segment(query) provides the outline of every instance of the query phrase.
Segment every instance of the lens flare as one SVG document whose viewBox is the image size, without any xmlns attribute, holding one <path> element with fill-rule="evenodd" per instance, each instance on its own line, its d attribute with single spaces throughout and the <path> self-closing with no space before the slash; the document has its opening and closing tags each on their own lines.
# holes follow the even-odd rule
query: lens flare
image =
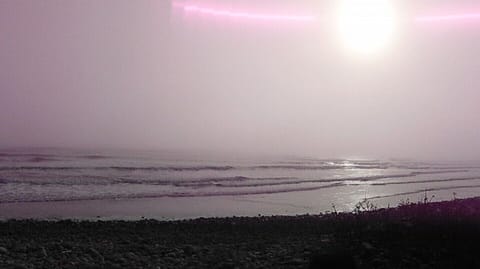
<svg viewBox="0 0 480 269">
<path fill-rule="evenodd" d="M 368 54 L 375 52 L 385 46 L 392 38 L 395 30 L 397 17 L 396 19 L 394 8 L 389 0 L 365 0 L 361 1 L 353 0 L 345 0 L 341 2 L 338 23 L 341 37 L 345 46 L 357 52 Z"/>
<path fill-rule="evenodd" d="M 291 24 L 307 25 L 314 25 L 319 22 L 326 25 L 331 25 L 336 23 L 338 32 L 346 48 L 361 54 L 370 55 L 387 46 L 395 37 L 397 28 L 414 25 L 437 24 L 443 27 L 447 24 L 458 26 L 466 24 L 480 23 L 480 12 L 462 12 L 446 14 L 428 14 L 405 17 L 398 16 L 392 0 L 345 0 L 339 1 L 339 11 L 336 18 L 334 14 L 322 16 L 315 14 L 288 12 L 282 13 L 254 11 L 249 9 L 241 10 L 219 6 L 215 4 L 195 1 L 183 1 L 177 0 L 172 2 L 172 10 L 179 11 L 188 19 L 209 18 L 221 23 L 225 20 L 252 23 L 270 23 L 284 27 Z"/>
<path fill-rule="evenodd" d="M 274 21 L 297 22 L 312 22 L 318 19 L 314 16 L 308 15 L 284 14 L 261 13 L 241 11 L 237 11 L 225 9 L 211 7 L 207 6 L 183 3 L 174 3 L 173 6 L 178 8 L 182 10 L 187 13 L 212 16 L 213 17 L 221 17 L 235 19 L 239 19 L 257 21 Z"/>
<path fill-rule="evenodd" d="M 415 18 L 416 23 L 417 22 L 450 22 L 461 21 L 465 22 L 472 21 L 479 21 L 480 23 L 480 13 L 471 13 L 467 14 L 452 14 L 448 15 L 428 16 L 420 16 Z"/>
</svg>

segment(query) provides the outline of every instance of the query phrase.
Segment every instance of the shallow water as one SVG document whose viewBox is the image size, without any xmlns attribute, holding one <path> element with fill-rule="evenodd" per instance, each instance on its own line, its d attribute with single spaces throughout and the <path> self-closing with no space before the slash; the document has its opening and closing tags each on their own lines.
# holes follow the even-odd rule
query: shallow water
<svg viewBox="0 0 480 269">
<path fill-rule="evenodd" d="M 408 199 L 415 202 L 423 199 L 436 200 L 476 196 L 480 193 L 480 166 L 470 163 L 446 163 L 382 160 L 365 160 L 294 158 L 236 158 L 221 156 L 192 155 L 166 152 L 110 151 L 79 151 L 46 149 L 42 150 L 0 150 L 0 218 L 90 218 L 98 216 L 105 218 L 136 218 L 145 217 L 174 219 L 211 216 L 294 214 L 316 213 L 331 210 L 351 210 L 358 201 L 368 197 L 380 207 L 397 204 Z"/>
</svg>

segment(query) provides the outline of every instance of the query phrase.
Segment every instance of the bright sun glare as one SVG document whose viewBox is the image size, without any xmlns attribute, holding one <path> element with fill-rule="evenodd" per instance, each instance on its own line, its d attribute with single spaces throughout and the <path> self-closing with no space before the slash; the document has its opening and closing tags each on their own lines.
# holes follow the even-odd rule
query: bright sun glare
<svg viewBox="0 0 480 269">
<path fill-rule="evenodd" d="M 343 0 L 340 7 L 339 23 L 340 33 L 342 39 L 345 46 L 357 52 L 368 54 L 373 53 L 386 46 L 392 37 L 395 30 L 395 14 L 393 6 L 389 0 Z"/>
</svg>

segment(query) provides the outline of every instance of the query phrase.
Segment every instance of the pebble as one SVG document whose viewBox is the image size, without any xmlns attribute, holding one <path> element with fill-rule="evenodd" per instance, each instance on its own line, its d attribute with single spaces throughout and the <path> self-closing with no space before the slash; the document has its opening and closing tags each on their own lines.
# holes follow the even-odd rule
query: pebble
<svg viewBox="0 0 480 269">
<path fill-rule="evenodd" d="M 300 265 L 305 263 L 306 262 L 302 259 L 298 258 L 296 258 L 292 259 L 289 263 L 291 265 Z"/>
<path fill-rule="evenodd" d="M 194 247 L 190 245 L 186 245 L 183 249 L 183 251 L 185 254 L 190 256 L 194 254 L 195 253 L 195 249 Z"/>
<path fill-rule="evenodd" d="M 90 248 L 89 251 L 92 255 L 98 259 L 100 259 L 103 264 L 104 262 L 104 258 L 96 249 L 92 248 Z"/>
<path fill-rule="evenodd" d="M 363 242 L 362 245 L 366 250 L 372 250 L 375 248 L 372 246 L 373 245 L 367 242 Z"/>
<path fill-rule="evenodd" d="M 47 257 L 48 255 L 46 249 L 43 247 L 41 247 L 41 252 L 43 256 L 43 257 Z"/>
</svg>

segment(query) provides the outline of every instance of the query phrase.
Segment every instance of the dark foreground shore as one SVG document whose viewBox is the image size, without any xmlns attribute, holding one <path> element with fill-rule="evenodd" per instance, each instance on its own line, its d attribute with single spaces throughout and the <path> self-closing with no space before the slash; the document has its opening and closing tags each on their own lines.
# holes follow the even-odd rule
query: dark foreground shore
<svg viewBox="0 0 480 269">
<path fill-rule="evenodd" d="M 480 268 L 480 198 L 444 202 L 403 205 L 397 208 L 374 210 L 368 205 L 358 208 L 363 212 L 319 215 L 315 216 L 239 218 L 205 219 L 172 222 L 146 221 L 130 222 L 118 221 L 92 222 L 60 221 L 56 222 L 38 221 L 12 221 L 0 222 L 0 268 Z"/>
</svg>

